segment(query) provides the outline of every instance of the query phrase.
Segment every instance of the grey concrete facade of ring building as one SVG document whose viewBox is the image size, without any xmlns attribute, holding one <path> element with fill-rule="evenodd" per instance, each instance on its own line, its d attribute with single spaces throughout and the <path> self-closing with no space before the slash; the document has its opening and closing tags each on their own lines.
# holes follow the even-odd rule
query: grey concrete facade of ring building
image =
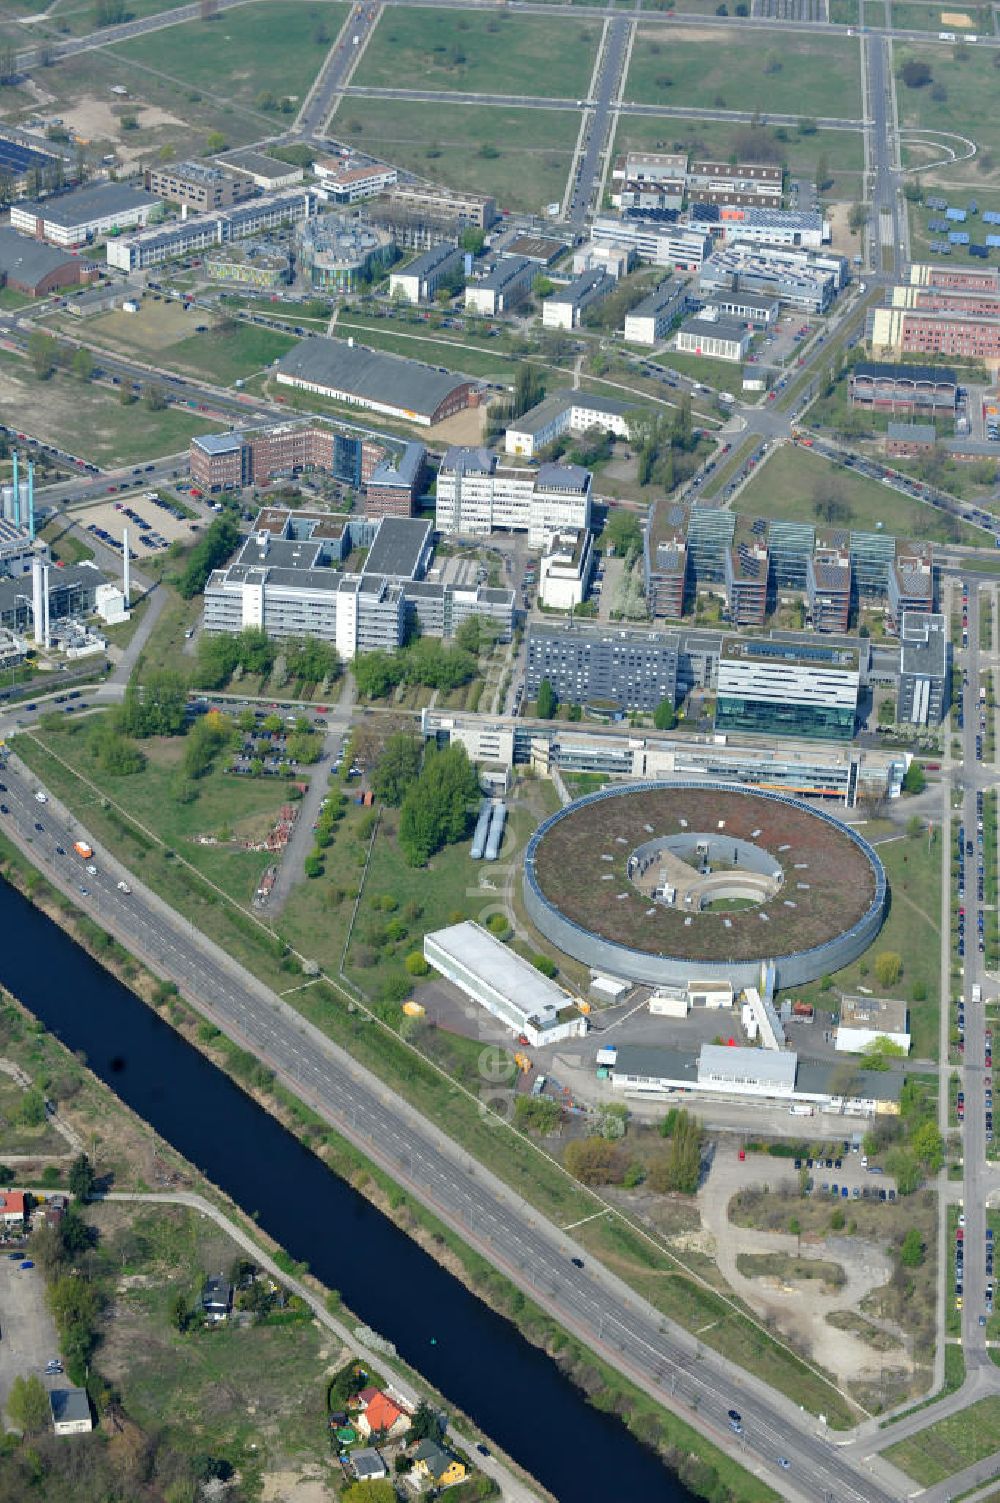
<svg viewBox="0 0 1000 1503">
<path fill-rule="evenodd" d="M 525 855 L 523 894 L 527 913 L 540 932 L 562 951 L 597 971 L 651 985 L 683 985 L 689 982 L 728 978 L 736 989 L 760 985 L 762 962 L 774 963 L 777 987 L 783 988 L 801 985 L 842 968 L 859 957 L 874 941 L 884 920 L 888 886 L 884 868 L 875 850 L 851 828 L 824 811 L 779 793 L 755 789 L 750 793 L 744 786 L 687 781 L 671 782 L 629 784 L 592 794 L 572 803 L 549 818 L 534 832 Z M 535 854 L 545 835 L 556 823 L 582 807 L 599 800 L 662 789 L 681 790 L 685 788 L 730 792 L 795 808 L 829 824 L 852 841 L 868 860 L 875 880 L 875 893 L 867 911 L 849 928 L 813 948 L 770 956 L 763 948 L 760 956 L 750 960 L 690 959 L 680 956 L 644 952 L 594 934 L 569 918 L 542 893 L 535 871 Z"/>
</svg>

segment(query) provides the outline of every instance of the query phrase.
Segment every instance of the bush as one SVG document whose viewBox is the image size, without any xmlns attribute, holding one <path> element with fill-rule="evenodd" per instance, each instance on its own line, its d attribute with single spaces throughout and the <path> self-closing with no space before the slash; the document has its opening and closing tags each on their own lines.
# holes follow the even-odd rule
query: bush
<svg viewBox="0 0 1000 1503">
<path fill-rule="evenodd" d="M 421 951 L 413 951 L 406 958 L 404 963 L 407 973 L 414 977 L 424 977 L 428 975 L 431 968 Z"/>
</svg>

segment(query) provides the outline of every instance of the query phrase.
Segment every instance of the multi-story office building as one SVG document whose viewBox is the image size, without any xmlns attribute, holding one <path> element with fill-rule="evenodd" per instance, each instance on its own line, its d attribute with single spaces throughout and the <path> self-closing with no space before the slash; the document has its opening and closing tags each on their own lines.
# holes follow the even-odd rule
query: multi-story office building
<svg viewBox="0 0 1000 1503">
<path fill-rule="evenodd" d="M 259 514 L 253 532 L 231 564 L 212 573 L 205 590 L 204 627 L 206 631 L 235 632 L 254 625 L 276 638 L 312 636 L 333 644 L 346 661 L 360 652 L 398 649 L 414 625 L 431 635 L 449 636 L 471 615 L 485 615 L 497 622 L 504 638 L 512 631 L 514 598 L 511 590 L 458 589 L 424 579 L 431 552 L 431 523 L 391 516 L 374 521 L 268 508 Z M 345 573 L 340 566 L 350 549 L 368 545 L 366 561 L 360 573 Z"/>
<path fill-rule="evenodd" d="M 157 266 L 174 258 L 246 238 L 289 223 L 308 218 L 316 213 L 316 194 L 306 188 L 284 193 L 254 198 L 231 209 L 186 218 L 166 226 L 149 227 L 135 234 L 109 240 L 106 247 L 108 264 L 126 272 Z"/>
<path fill-rule="evenodd" d="M 757 163 L 725 163 L 708 160 L 693 160 L 688 168 L 686 188 L 689 201 L 695 203 L 741 204 L 746 203 L 764 207 L 780 208 L 783 184 L 783 170 L 780 166 Z"/>
<path fill-rule="evenodd" d="M 686 735 L 676 739 L 656 733 L 590 724 L 573 724 L 425 709 L 421 716 L 422 734 L 440 746 L 462 744 L 472 762 L 503 766 L 530 765 L 544 774 L 555 770 L 629 779 L 691 778 L 741 784 L 855 806 L 859 798 L 895 798 L 900 795 L 903 777 L 910 760 L 908 753 L 784 740 L 780 747 L 727 745 L 724 737 Z"/>
<path fill-rule="evenodd" d="M 906 365 L 881 362 L 861 362 L 854 367 L 849 379 L 849 397 L 852 405 L 893 413 L 937 413 L 953 417 L 957 403 L 958 382 L 956 372 L 948 367 Z"/>
<path fill-rule="evenodd" d="M 275 478 L 317 468 L 362 491 L 365 496 L 365 511 L 371 515 L 410 515 L 419 497 L 426 455 L 423 445 L 367 436 L 312 419 L 244 433 L 202 435 L 190 440 L 189 457 L 192 478 L 204 490 L 213 492 L 256 484 L 264 485 Z"/>
<path fill-rule="evenodd" d="M 807 250 L 739 242 L 716 247 L 701 269 L 699 276 L 699 289 L 707 296 L 738 292 L 776 300 L 806 312 L 824 313 L 848 279 L 847 259 L 828 253 L 819 253 Z"/>
<path fill-rule="evenodd" d="M 522 256 L 512 256 L 498 261 L 489 273 L 478 281 L 466 284 L 464 303 L 466 310 L 486 316 L 494 316 L 518 306 L 528 295 L 532 281 L 537 273 L 537 266 L 532 260 Z"/>
<path fill-rule="evenodd" d="M 443 242 L 420 255 L 400 270 L 390 273 L 389 286 L 390 297 L 402 297 L 413 304 L 431 301 L 443 281 L 456 273 L 463 264 L 463 253 L 455 244 Z"/>
<path fill-rule="evenodd" d="M 300 267 L 314 289 L 326 292 L 349 292 L 358 290 L 394 259 L 396 252 L 394 240 L 389 232 L 355 215 L 332 213 L 306 219 L 298 226 L 296 234 Z"/>
<path fill-rule="evenodd" d="M 981 361 L 992 366 L 1000 365 L 1000 317 L 985 318 L 980 316 L 917 309 L 877 308 L 872 319 L 871 343 L 874 350 L 887 350 L 906 355 L 940 355 Z"/>
<path fill-rule="evenodd" d="M 726 638 L 720 652 L 717 675 L 716 724 L 717 731 L 742 732 L 767 738 L 777 735 L 807 739 L 850 740 L 853 736 L 860 681 L 859 655 L 856 649 L 834 644 L 813 644 L 772 639 Z"/>
<path fill-rule="evenodd" d="M 646 599 L 651 616 L 679 619 L 683 616 L 688 565 L 688 508 L 679 502 L 662 502 L 652 508 L 648 519 L 644 551 L 644 579 Z"/>
<path fill-rule="evenodd" d="M 938 265 L 923 263 L 913 263 L 910 268 L 910 284 L 914 286 L 977 292 L 985 292 L 1000 296 L 1000 271 L 996 268 L 974 268 L 955 265 Z"/>
<path fill-rule="evenodd" d="M 720 209 L 720 223 L 724 239 L 728 242 L 738 241 L 776 246 L 802 247 L 819 249 L 829 237 L 829 227 L 819 212 L 813 212 L 728 204 Z"/>
<path fill-rule="evenodd" d="M 891 291 L 891 307 L 896 308 L 908 308 L 949 314 L 995 318 L 1000 316 L 1000 294 L 992 290 L 980 290 L 973 288 L 941 288 L 934 286 L 916 286 L 912 284 L 896 284 Z"/>
<path fill-rule="evenodd" d="M 627 628 L 578 628 L 569 623 L 556 626 L 532 623 L 528 631 L 526 661 L 526 694 L 534 699 L 543 680 L 548 680 L 560 701 L 613 711 L 636 710 L 652 713 L 664 698 L 674 705 L 677 699 L 678 639 L 672 634 Z"/>
<path fill-rule="evenodd" d="M 691 271 L 698 271 L 711 252 L 711 240 L 704 232 L 693 228 L 676 228 L 656 221 L 626 220 L 599 217 L 593 222 L 592 237 L 597 244 L 610 244 L 634 250 L 640 260 L 656 265 Z"/>
<path fill-rule="evenodd" d="M 726 558 L 733 541 L 736 525 L 736 517 L 734 513 L 706 507 L 692 506 L 688 518 L 687 550 L 692 581 L 696 587 L 708 583 L 721 583 L 725 581 Z"/>
<path fill-rule="evenodd" d="M 409 181 L 392 184 L 385 196 L 389 206 L 426 219 L 437 219 L 459 231 L 469 228 L 487 230 L 496 222 L 498 215 L 494 198 L 422 181 Z"/>
<path fill-rule="evenodd" d="M 209 212 L 230 207 L 253 196 L 257 190 L 255 185 L 248 177 L 228 175 L 214 165 L 193 161 L 185 161 L 180 163 L 148 168 L 145 173 L 145 185 L 147 190 L 158 198 L 176 203 L 199 212 Z"/>
<path fill-rule="evenodd" d="M 436 526 L 439 532 L 485 536 L 496 530 L 527 531 L 530 545 L 542 548 L 553 534 L 590 530 L 592 473 L 576 465 L 544 464 L 536 470 L 500 465 L 495 455 L 484 449 L 453 447 L 446 452 L 438 474 L 436 501 Z"/>
<path fill-rule="evenodd" d="M 808 618 L 815 632 L 844 634 L 849 628 L 852 591 L 852 574 L 849 551 L 843 547 L 819 545 L 807 555 L 805 588 L 807 600 Z"/>
<path fill-rule="evenodd" d="M 552 536 L 541 560 L 539 568 L 539 599 L 542 605 L 551 609 L 570 610 L 582 604 L 586 596 L 593 565 L 593 538 L 588 531 Z"/>
<path fill-rule="evenodd" d="M 568 433 L 584 433 L 595 428 L 622 438 L 628 438 L 630 417 L 639 410 L 635 403 L 578 389 L 556 389 L 536 406 L 512 421 L 505 432 L 505 449 L 508 454 L 531 458 L 542 452 L 557 439 Z"/>
<path fill-rule="evenodd" d="M 544 300 L 542 317 L 543 327 L 572 330 L 580 324 L 584 311 L 593 304 L 602 300 L 615 288 L 614 279 L 601 267 L 582 273 L 566 286 L 558 289 Z"/>
<path fill-rule="evenodd" d="M 627 342 L 653 346 L 666 335 L 674 321 L 689 311 L 693 305 L 687 283 L 671 276 L 665 280 L 626 314 L 623 339 Z"/>
<path fill-rule="evenodd" d="M 313 165 L 313 171 L 321 186 L 320 191 L 329 199 L 337 204 L 348 205 L 377 196 L 397 182 L 397 168 L 374 162 L 365 166 L 357 166 L 341 157 L 317 159 Z"/>
<path fill-rule="evenodd" d="M 614 160 L 611 177 L 611 203 L 618 209 L 641 208 L 679 211 L 682 207 L 685 188 L 687 158 L 684 152 L 664 153 L 630 152 Z"/>
<path fill-rule="evenodd" d="M 928 544 L 911 543 L 896 550 L 888 571 L 887 612 L 889 627 L 895 632 L 900 631 L 904 614 L 930 614 L 934 604 L 932 550 Z"/>
<path fill-rule="evenodd" d="M 744 323 L 756 329 L 768 328 L 777 323 L 780 311 L 779 299 L 756 297 L 741 291 L 735 291 L 708 298 L 706 302 L 706 310 Z"/>
<path fill-rule="evenodd" d="M 766 528 L 762 522 L 748 523 L 747 519 L 741 519 L 730 547 L 725 552 L 725 580 L 728 617 L 734 626 L 760 627 L 764 624 L 768 597 L 769 557 L 765 536 Z"/>
<path fill-rule="evenodd" d="M 754 334 L 744 323 L 718 316 L 713 317 L 704 313 L 694 315 L 683 323 L 676 336 L 676 347 L 680 351 L 739 364 L 745 358 Z"/>
<path fill-rule="evenodd" d="M 272 289 L 291 282 L 291 256 L 282 246 L 255 243 L 245 244 L 241 243 L 222 246 L 206 254 L 204 261 L 207 276 L 213 281 L 223 281 L 263 289 Z"/>
<path fill-rule="evenodd" d="M 948 633 L 945 617 L 939 614 L 917 613 L 906 610 L 902 615 L 900 672 L 897 717 L 898 722 L 934 726 L 940 724 L 948 707 L 948 691 L 950 674 Z"/>
<path fill-rule="evenodd" d="M 92 185 L 36 202 L 21 200 L 10 205 L 11 228 L 62 247 L 80 246 L 111 233 L 146 224 L 152 213 L 162 207 L 162 199 L 126 184 L 109 182 Z"/>
</svg>

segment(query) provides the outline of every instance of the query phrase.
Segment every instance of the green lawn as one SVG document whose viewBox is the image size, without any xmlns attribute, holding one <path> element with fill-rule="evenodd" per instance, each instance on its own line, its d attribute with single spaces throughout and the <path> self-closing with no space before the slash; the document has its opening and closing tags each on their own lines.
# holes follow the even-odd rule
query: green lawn
<svg viewBox="0 0 1000 1503">
<path fill-rule="evenodd" d="M 491 194 L 504 208 L 540 211 L 546 203 L 562 199 L 579 129 L 577 113 L 455 104 L 444 110 L 436 104 L 405 101 L 345 99 L 329 127 L 332 134 L 360 149 L 385 158 L 423 176 L 447 183 L 456 189 Z"/>
<path fill-rule="evenodd" d="M 954 1415 L 941 1420 L 916 1435 L 889 1448 L 881 1454 L 920 1484 L 931 1487 L 989 1455 L 1000 1447 L 1000 1396 L 991 1396 L 983 1399 Z"/>
<path fill-rule="evenodd" d="M 230 384 L 238 378 L 244 378 L 270 365 L 298 343 L 295 335 L 286 335 L 240 320 L 231 329 L 224 325 L 205 334 L 193 334 L 162 352 L 163 364 L 179 366 L 195 372 L 204 378 L 222 384 Z"/>
<path fill-rule="evenodd" d="M 472 349 L 442 337 L 426 338 L 384 326 L 388 321 L 375 321 L 373 325 L 356 323 L 348 317 L 339 317 L 336 330 L 344 330 L 354 335 L 357 341 L 373 348 L 401 355 L 472 376 L 483 376 L 512 384 L 517 370 L 517 362 L 500 354 L 493 355 L 488 349 Z"/>
<path fill-rule="evenodd" d="M 116 46 L 115 55 L 180 79 L 187 88 L 224 96 L 238 104 L 253 106 L 260 92 L 267 91 L 279 99 L 287 96 L 302 103 L 347 13 L 347 5 L 324 3 L 321 7 L 298 0 L 263 0 L 220 15 L 209 25 L 197 20 L 151 33 Z"/>
<path fill-rule="evenodd" d="M 859 21 L 859 7 L 858 0 L 829 0 L 829 18 L 831 23 L 849 26 L 856 26 Z"/>
<path fill-rule="evenodd" d="M 592 71 L 601 27 L 585 18 L 514 16 L 504 9 L 485 13 L 394 7 L 385 8 L 352 82 L 358 86 L 397 87 L 404 83 L 424 89 L 564 98 L 576 98 L 586 93 Z"/>
<path fill-rule="evenodd" d="M 681 373 L 720 391 L 729 392 L 737 396 L 742 396 L 742 385 L 745 368 L 742 364 L 708 358 L 668 349 L 659 361 Z"/>
<path fill-rule="evenodd" d="M 47 33 L 66 31 L 73 36 L 89 34 L 96 30 L 95 7 L 91 0 L 59 0 L 46 12 L 49 22 Z M 131 20 L 168 12 L 186 4 L 190 0 L 127 0 L 125 19 Z M 37 29 L 33 27 L 28 29 L 29 36 Z"/>
<path fill-rule="evenodd" d="M 961 542 L 980 547 L 983 535 L 963 525 L 955 536 L 949 532 L 949 520 L 934 509 L 875 480 L 853 474 L 849 469 L 835 466 L 809 450 L 786 443 L 773 451 L 737 499 L 738 510 L 777 518 L 821 523 L 816 497 L 817 486 L 836 478 L 839 504 L 845 509 L 837 525 L 871 531 L 880 522 L 886 531 L 903 538 L 911 537 L 940 542 Z"/>
<path fill-rule="evenodd" d="M 937 32 L 945 25 L 941 15 L 949 11 L 967 16 L 972 24 L 966 29 L 973 34 L 993 35 L 993 23 L 991 7 L 972 4 L 950 5 L 946 3 L 929 4 L 909 3 L 905 0 L 892 0 L 891 9 L 893 30 Z M 949 26 L 944 29 L 955 29 L 957 36 L 962 36 L 962 31 Z"/>
<path fill-rule="evenodd" d="M 104 467 L 130 464 L 186 449 L 191 436 L 218 429 L 218 422 L 208 422 L 185 409 L 170 407 L 160 412 L 149 412 L 142 403 L 123 408 L 116 392 L 97 384 L 85 384 L 69 375 L 57 374 L 47 382 L 37 382 L 25 361 L 0 351 L 0 378 L 3 382 L 3 405 L 6 422 Z"/>
<path fill-rule="evenodd" d="M 745 30 L 727 47 L 728 33 L 687 35 L 683 26 L 672 25 L 668 33 L 658 26 L 643 26 L 636 39 L 624 95 L 629 101 L 680 106 L 700 106 L 801 115 L 858 118 L 861 114 L 859 42 L 845 37 L 817 38 L 798 34 L 774 35 Z M 738 46 L 739 67 L 733 67 L 734 53 Z"/>
<path fill-rule="evenodd" d="M 991 177 L 983 159 L 1000 150 L 1000 119 L 995 108 L 997 72 L 993 65 L 993 52 L 972 47 L 961 49 L 959 61 L 955 49 L 932 43 L 896 43 L 893 54 L 897 80 L 897 103 L 900 126 L 952 132 L 975 141 L 980 151 L 979 158 L 946 170 L 946 181 L 963 180 L 968 185 Z M 925 62 L 931 69 L 933 82 L 920 88 L 907 88 L 900 75 L 908 61 Z"/>
<path fill-rule="evenodd" d="M 19 292 L 12 288 L 2 287 L 0 291 L 0 309 L 7 311 L 15 311 L 31 304 L 34 300 L 29 296 Z"/>
</svg>

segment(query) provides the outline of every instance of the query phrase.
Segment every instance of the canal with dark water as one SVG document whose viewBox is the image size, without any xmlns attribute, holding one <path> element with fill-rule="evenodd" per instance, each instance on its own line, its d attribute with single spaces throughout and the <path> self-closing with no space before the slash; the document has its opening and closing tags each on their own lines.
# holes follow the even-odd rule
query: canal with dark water
<svg viewBox="0 0 1000 1503">
<path fill-rule="evenodd" d="M 532 1346 L 344 1181 L 335 1176 L 291 1134 L 20 894 L 0 878 L 0 982 L 73 1051 L 84 1051 L 91 1069 L 163 1137 L 247 1212 L 297 1260 L 304 1261 L 324 1284 L 339 1291 L 348 1308 L 395 1344 L 397 1350 L 564 1503 L 648 1503 L 694 1503 L 693 1495 L 613 1417 L 595 1410 L 542 1352 Z"/>
</svg>

